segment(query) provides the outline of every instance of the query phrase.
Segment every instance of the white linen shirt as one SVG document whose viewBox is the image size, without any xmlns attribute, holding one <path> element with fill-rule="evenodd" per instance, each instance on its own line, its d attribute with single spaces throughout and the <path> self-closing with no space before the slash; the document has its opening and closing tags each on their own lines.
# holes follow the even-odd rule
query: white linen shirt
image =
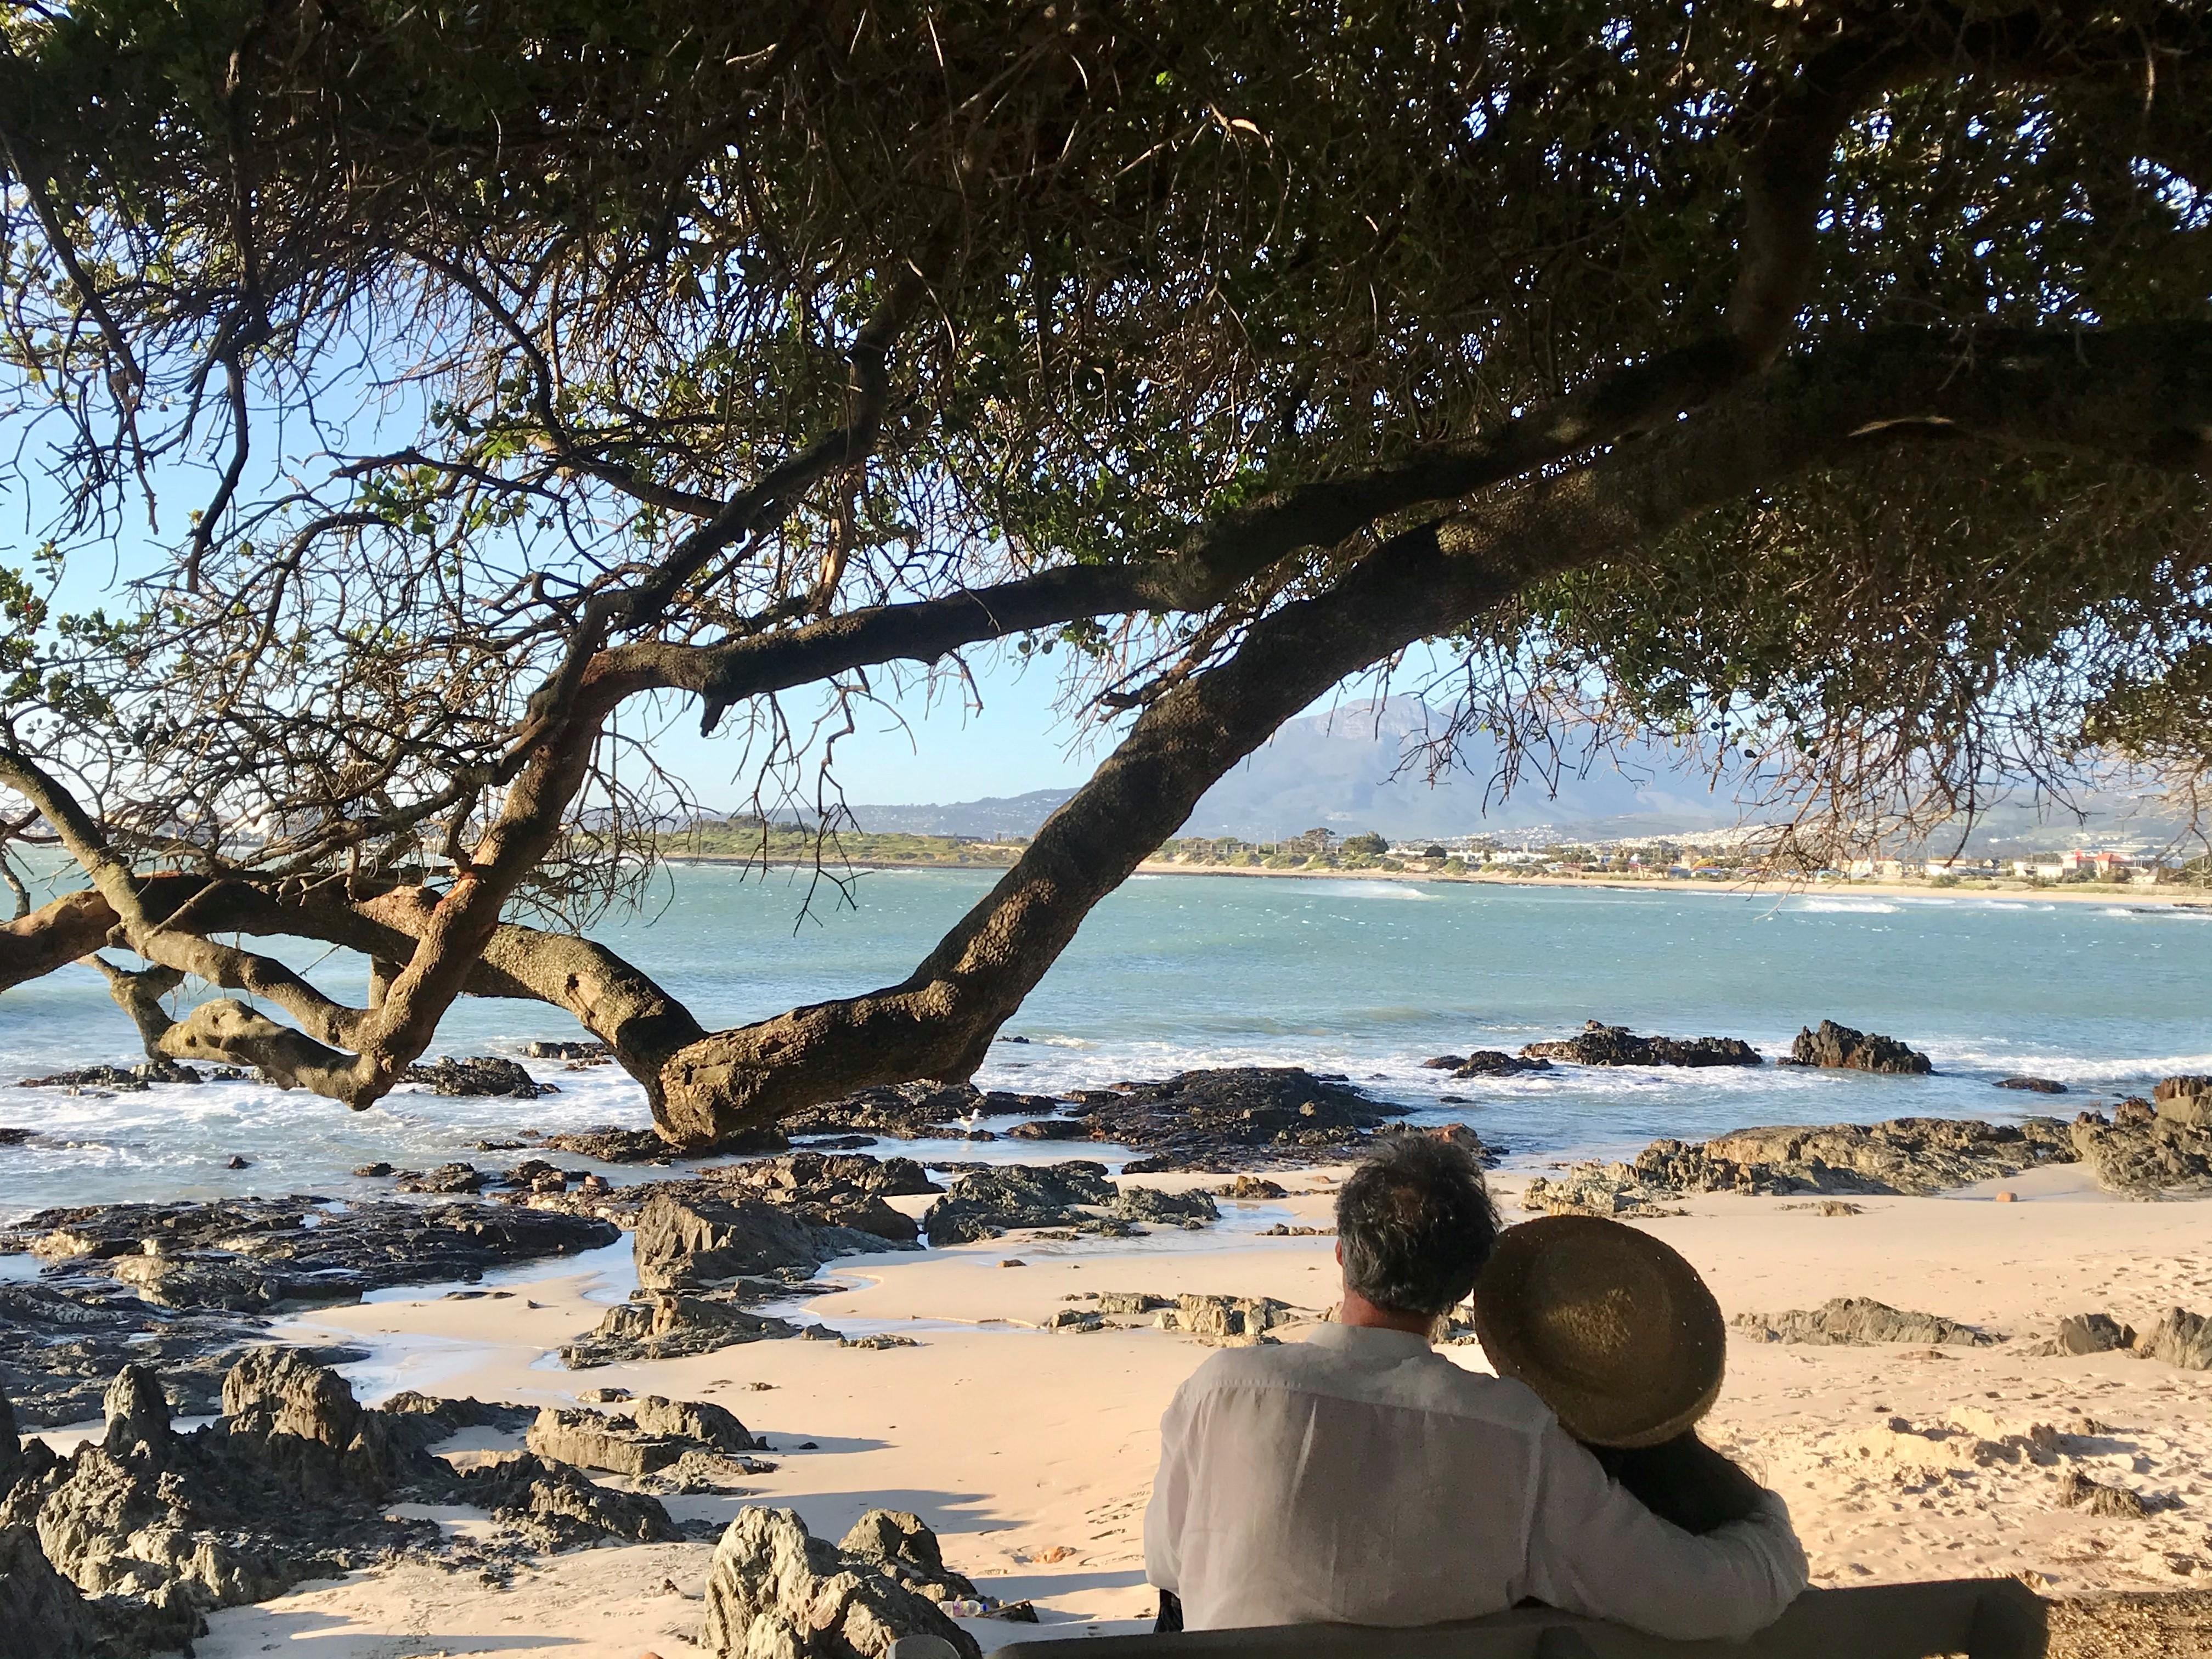
<svg viewBox="0 0 2212 1659">
<path fill-rule="evenodd" d="M 1405 1626 L 1486 1616 L 1532 1596 L 1557 1609 L 1619 1621 L 1664 1638 L 1742 1638 L 1770 1623 L 1807 1584 L 1807 1563 L 1781 1499 L 1769 1492 L 1758 1514 L 1698 1537 L 1656 1517 L 1615 1483 L 1524 1384 L 1461 1369 L 1407 1332 L 1326 1325 L 1302 1342 L 1216 1352 L 1180 1388 L 1162 1422 L 1162 1459 L 1143 1528 L 1149 1582 L 1180 1596 L 1188 1630 L 1317 1622 Z"/>
</svg>

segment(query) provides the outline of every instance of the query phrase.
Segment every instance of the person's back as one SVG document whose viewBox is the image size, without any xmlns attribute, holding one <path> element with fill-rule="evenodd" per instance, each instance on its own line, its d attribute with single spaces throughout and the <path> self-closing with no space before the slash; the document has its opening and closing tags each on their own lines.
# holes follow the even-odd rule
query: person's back
<svg viewBox="0 0 2212 1659">
<path fill-rule="evenodd" d="M 1427 1321 L 1466 1295 L 1496 1233 L 1479 1170 L 1455 1147 L 1408 1136 L 1347 1182 L 1338 1218 L 1346 1284 L 1340 1320 L 1300 1343 L 1217 1353 L 1179 1391 L 1163 1423 L 1163 1459 L 1145 1524 L 1148 1577 L 1179 1599 L 1188 1629 L 1322 1621 L 1402 1626 L 1481 1616 L 1529 1598 L 1672 1637 L 1741 1636 L 1768 1624 L 1805 1585 L 1805 1562 L 1778 1499 L 1769 1498 L 1753 1517 L 1697 1538 L 1657 1518 L 1617 1485 L 1523 1384 L 1464 1370 L 1430 1348 Z"/>
</svg>

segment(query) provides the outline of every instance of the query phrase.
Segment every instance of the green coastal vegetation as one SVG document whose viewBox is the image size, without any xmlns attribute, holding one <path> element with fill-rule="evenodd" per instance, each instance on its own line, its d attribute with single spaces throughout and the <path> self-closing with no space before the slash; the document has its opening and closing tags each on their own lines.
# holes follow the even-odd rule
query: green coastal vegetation
<svg viewBox="0 0 2212 1659">
<path fill-rule="evenodd" d="M 763 823 L 759 819 L 734 819 L 664 834 L 658 840 L 659 851 L 667 858 L 789 865 L 853 866 L 1004 868 L 1013 865 L 1025 842 L 994 842 L 958 836 L 869 832 L 851 829 L 818 830 L 792 823 Z"/>
</svg>

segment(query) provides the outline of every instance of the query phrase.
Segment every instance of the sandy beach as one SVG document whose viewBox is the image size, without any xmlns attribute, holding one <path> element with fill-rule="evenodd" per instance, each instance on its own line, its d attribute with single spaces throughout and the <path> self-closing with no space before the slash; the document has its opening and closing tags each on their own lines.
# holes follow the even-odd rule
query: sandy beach
<svg viewBox="0 0 2212 1659">
<path fill-rule="evenodd" d="M 628 1291 L 624 1245 L 494 1284 L 507 1294 L 453 1300 L 432 1290 L 319 1313 L 276 1334 L 301 1342 L 347 1336 L 379 1351 L 358 1375 L 366 1401 L 402 1387 L 544 1406 L 605 1385 L 722 1403 L 771 1444 L 778 1467 L 744 1495 L 667 1498 L 672 1514 L 724 1518 L 745 1504 L 787 1504 L 831 1538 L 871 1506 L 914 1510 L 942 1535 L 946 1559 L 995 1598 L 1035 1600 L 1040 1624 L 969 1621 L 981 1643 L 1139 1629 L 1154 1609 L 1142 1572 L 1140 1530 L 1162 1407 L 1207 1349 L 1138 1320 L 1106 1331 L 1046 1334 L 1037 1325 L 1102 1290 L 1269 1295 L 1322 1315 L 1337 1283 L 1328 1237 L 1257 1237 L 1261 1224 L 1327 1225 L 1336 1171 L 1285 1174 L 1289 1199 L 1225 1206 L 1221 1227 L 1126 1241 L 1013 1237 L 963 1247 L 839 1260 L 823 1275 L 853 1288 L 804 1304 L 805 1312 L 847 1331 L 910 1334 L 920 1346 L 876 1351 L 798 1340 L 758 1342 L 694 1358 L 568 1372 L 550 1357 Z M 2121 1352 L 2059 1358 L 2028 1352 L 2060 1316 L 2098 1310 L 2142 1328 L 2169 1306 L 2212 1307 L 2211 1202 L 2124 1203 L 2095 1191 L 2076 1167 L 2033 1173 L 1942 1198 L 1865 1198 L 1846 1216 L 1802 1200 L 1706 1195 L 1644 1224 L 1698 1264 L 1729 1314 L 1770 1313 L 1857 1295 L 1965 1322 L 2010 1340 L 1981 1347 L 1807 1346 L 1732 1337 L 1729 1382 L 1708 1431 L 1787 1497 L 1821 1584 L 2012 1573 L 2052 1596 L 2197 1587 L 2212 1576 L 2206 1470 L 2212 1469 L 2212 1377 Z M 319 1659 L 551 1650 L 578 1659 L 692 1656 L 710 1545 L 605 1547 L 543 1559 L 502 1587 L 417 1562 L 215 1614 L 202 1659 L 240 1659 L 309 1640 Z M 2066 1471 L 2140 1493 L 2151 1513 L 2112 1519 L 2056 1504 Z M 473 1430 L 446 1449 L 478 1457 L 516 1439 Z M 1520 1180 L 1494 1179 L 1510 1220 Z M 1483 1365 L 1472 1345 L 1448 1350 L 1457 1364 Z"/>
</svg>

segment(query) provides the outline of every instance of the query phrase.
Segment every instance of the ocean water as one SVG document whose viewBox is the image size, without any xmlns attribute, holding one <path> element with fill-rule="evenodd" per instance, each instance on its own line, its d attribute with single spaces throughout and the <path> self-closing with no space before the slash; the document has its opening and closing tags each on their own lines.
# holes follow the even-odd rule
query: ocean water
<svg viewBox="0 0 2212 1659">
<path fill-rule="evenodd" d="M 1139 876 L 1105 902 L 1015 1019 L 978 1082 L 1041 1094 L 1208 1066 L 1291 1063 L 1346 1076 L 1431 1121 L 1464 1120 L 1521 1164 L 1631 1152 L 1660 1134 L 1696 1138 L 1750 1124 L 2070 1113 L 2179 1072 L 2212 1070 L 2212 912 L 1991 897 L 1749 893 L 1702 888 L 1618 890 L 1359 881 L 1244 879 L 1198 876 Z M 647 1121 L 642 1095 L 617 1069 L 532 1066 L 562 1091 L 535 1102 L 446 1099 L 405 1089 L 367 1112 L 249 1083 L 73 1095 L 14 1086 L 13 1079 L 137 1056 L 133 1031 L 91 969 L 75 968 L 0 995 L 1 1123 L 38 1131 L 40 1142 L 0 1150 L 0 1217 L 47 1205 L 225 1194 L 310 1192 L 338 1197 L 386 1189 L 347 1173 L 372 1160 L 417 1169 L 459 1157 L 493 1168 L 524 1154 L 477 1152 L 475 1143 L 518 1131 Z M 655 976 L 711 1028 L 896 981 L 991 884 L 988 872 L 873 872 L 858 878 L 849 906 L 789 873 L 681 866 L 646 911 L 599 929 L 599 937 Z M 1933 1056 L 1939 1075 L 1904 1079 L 1788 1069 L 1559 1069 L 1541 1077 L 1461 1083 L 1419 1066 L 1425 1057 L 1571 1035 L 1588 1017 L 1674 1036 L 1740 1036 L 1771 1057 L 1822 1017 L 1902 1037 Z M 534 1004 L 469 1000 L 452 1012 L 434 1053 L 514 1052 L 531 1036 L 580 1036 L 556 1012 Z M 1115 1149 L 1006 1143 L 884 1143 L 924 1158 L 1115 1156 Z M 294 961 L 335 994 L 359 996 L 362 963 L 307 954 Z M 1994 1090 L 1995 1079 L 2017 1072 L 2064 1080 L 2074 1092 L 2051 1097 Z"/>
</svg>

